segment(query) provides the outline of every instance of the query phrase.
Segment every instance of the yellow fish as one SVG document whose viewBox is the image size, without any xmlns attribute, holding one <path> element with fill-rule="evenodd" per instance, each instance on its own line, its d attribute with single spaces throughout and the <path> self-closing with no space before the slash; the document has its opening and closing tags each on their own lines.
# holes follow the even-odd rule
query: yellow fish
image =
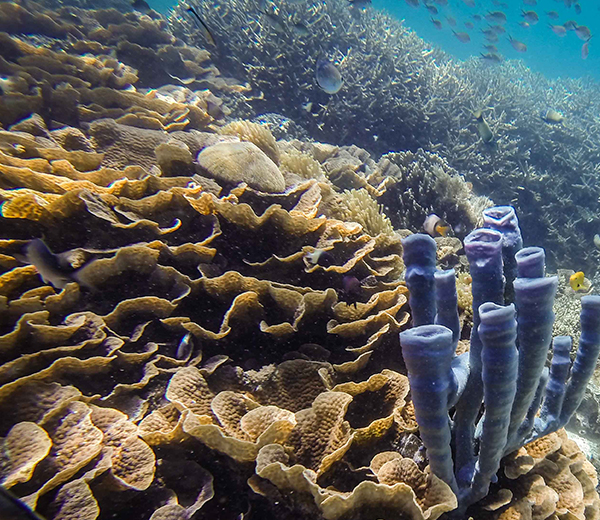
<svg viewBox="0 0 600 520">
<path fill-rule="evenodd" d="M 584 274 L 581 270 L 571 275 L 569 279 L 570 287 L 575 291 L 587 290 L 586 289 L 584 281 L 585 279 Z"/>
</svg>

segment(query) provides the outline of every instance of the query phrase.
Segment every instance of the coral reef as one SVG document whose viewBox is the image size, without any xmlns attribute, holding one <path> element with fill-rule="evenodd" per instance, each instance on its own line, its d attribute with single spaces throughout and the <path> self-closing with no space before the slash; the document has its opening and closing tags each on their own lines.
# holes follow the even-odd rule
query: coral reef
<svg viewBox="0 0 600 520">
<path fill-rule="evenodd" d="M 530 236 L 548 251 L 548 263 L 554 270 L 561 267 L 596 272 L 600 253 L 590 245 L 599 228 L 597 202 L 600 191 L 597 147 L 593 144 L 600 139 L 597 117 L 598 85 L 587 79 L 560 78 L 552 81 L 532 72 L 522 62 L 508 61 L 493 67 L 474 58 L 464 63 L 453 60 L 419 38 L 399 21 L 375 9 L 349 9 L 346 2 L 336 0 L 315 5 L 307 1 L 283 0 L 266 13 L 255 0 L 229 0 L 225 10 L 217 0 L 197 0 L 196 4 L 222 44 L 217 51 L 220 65 L 231 75 L 246 78 L 256 93 L 242 114 L 246 118 L 265 111 L 277 112 L 305 128 L 316 139 L 340 145 L 354 144 L 377 154 L 392 150 L 408 150 L 416 154 L 420 148 L 438 154 L 472 183 L 477 194 L 485 194 L 497 202 L 515 205 Z M 346 82 L 338 93 L 330 96 L 320 89 L 314 78 L 315 66 L 321 52 L 337 65 Z M 204 41 L 185 12 L 187 3 L 181 2 L 169 20 L 173 33 L 190 44 Z M 481 110 L 493 133 L 492 143 L 485 143 L 478 136 L 473 111 Z M 539 116 L 550 107 L 565 115 L 563 122 L 552 126 Z"/>
</svg>

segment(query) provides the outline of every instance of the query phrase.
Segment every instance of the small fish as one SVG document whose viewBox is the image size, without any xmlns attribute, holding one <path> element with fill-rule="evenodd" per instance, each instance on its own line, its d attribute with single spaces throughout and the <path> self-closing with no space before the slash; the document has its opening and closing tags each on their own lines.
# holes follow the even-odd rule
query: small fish
<svg viewBox="0 0 600 520">
<path fill-rule="evenodd" d="M 555 20 L 559 18 L 559 16 L 558 12 L 554 11 L 550 11 L 546 13 L 549 18 L 553 20 Z"/>
<path fill-rule="evenodd" d="M 418 7 L 419 5 L 419 0 L 405 0 L 406 4 L 412 7 Z"/>
<path fill-rule="evenodd" d="M 293 24 L 292 29 L 295 34 L 302 37 L 308 36 L 310 34 L 309 30 L 307 26 L 300 22 L 298 22 Z"/>
<path fill-rule="evenodd" d="M 593 242 L 594 246 L 598 249 L 600 249 L 600 236 L 599 234 L 595 234 L 594 239 L 593 237 Z"/>
<path fill-rule="evenodd" d="M 490 28 L 497 34 L 501 34 L 505 32 L 506 30 L 503 26 L 499 25 L 494 25 Z"/>
<path fill-rule="evenodd" d="M 193 348 L 193 339 L 192 334 L 189 332 L 183 336 L 183 337 L 180 341 L 176 353 L 176 359 L 181 360 L 185 360 L 189 358 L 192 352 Z"/>
<path fill-rule="evenodd" d="M 0 519 L 5 520 L 43 520 L 42 517 L 37 514 L 33 511 L 21 500 L 14 496 L 2 486 L 0 486 Z"/>
<path fill-rule="evenodd" d="M 577 15 L 581 14 L 582 10 L 582 9 L 579 3 L 575 3 L 577 4 L 574 4 L 574 8 L 575 12 Z"/>
<path fill-rule="evenodd" d="M 313 102 L 308 102 L 306 103 L 301 105 L 302 109 L 309 113 L 311 113 L 313 106 Z"/>
<path fill-rule="evenodd" d="M 133 0 L 131 3 L 132 8 L 135 10 L 145 13 L 151 10 L 151 9 L 148 3 L 144 0 Z"/>
<path fill-rule="evenodd" d="M 572 290 L 576 292 L 581 292 L 589 290 L 590 286 L 589 282 L 586 283 L 585 277 L 583 272 L 579 271 L 571 275 L 569 279 L 569 283 Z"/>
<path fill-rule="evenodd" d="M 439 11 L 438 10 L 434 5 L 429 4 L 425 4 L 425 7 L 429 13 L 433 15 L 437 15 Z"/>
<path fill-rule="evenodd" d="M 271 28 L 276 32 L 281 33 L 285 33 L 286 31 L 285 25 L 278 15 L 274 13 L 269 11 L 265 11 L 262 16 L 262 19 L 265 25 Z"/>
<path fill-rule="evenodd" d="M 216 41 L 210 30 L 206 24 L 199 15 L 196 10 L 192 7 L 188 7 L 186 11 L 193 15 L 200 24 L 204 31 L 205 35 L 207 39 L 211 45 L 216 46 Z"/>
<path fill-rule="evenodd" d="M 508 8 L 508 4 L 502 1 L 498 0 L 492 0 L 492 3 L 497 7 L 503 8 L 504 9 Z"/>
<path fill-rule="evenodd" d="M 478 14 L 473 14 L 472 17 L 474 20 L 478 22 L 482 20 L 482 17 Z"/>
<path fill-rule="evenodd" d="M 531 6 L 536 6 L 537 4 L 537 0 L 523 0 L 523 4 Z"/>
<path fill-rule="evenodd" d="M 491 31 L 490 33 L 485 35 L 485 39 L 490 42 L 494 43 L 499 41 L 499 37 L 495 32 Z"/>
<path fill-rule="evenodd" d="M 491 44 L 486 44 L 482 46 L 489 52 L 496 53 L 499 51 L 495 45 Z"/>
<path fill-rule="evenodd" d="M 562 25 L 556 25 L 548 24 L 551 29 L 557 36 L 562 37 L 566 36 L 567 32 L 567 29 Z"/>
<path fill-rule="evenodd" d="M 341 89 L 344 83 L 342 76 L 337 67 L 327 59 L 321 58 L 317 61 L 316 70 L 316 79 L 318 84 L 322 90 L 329 94 L 335 94 Z"/>
<path fill-rule="evenodd" d="M 469 43 L 471 39 L 468 33 L 464 32 L 458 32 L 453 30 L 452 32 L 459 41 L 463 43 Z"/>
<path fill-rule="evenodd" d="M 577 24 L 575 21 L 571 20 L 567 21 L 563 24 L 567 31 L 572 31 L 576 30 L 577 26 Z"/>
<path fill-rule="evenodd" d="M 448 236 L 448 233 L 452 230 L 451 226 L 437 215 L 432 213 L 426 217 L 424 222 L 423 227 L 426 233 L 433 237 L 437 237 L 439 236 L 444 237 Z"/>
<path fill-rule="evenodd" d="M 445 17 L 447 21 L 450 26 L 455 27 L 457 24 L 456 19 L 453 17 L 449 15 Z"/>
<path fill-rule="evenodd" d="M 349 2 L 354 9 L 358 9 L 362 11 L 367 10 L 365 9 L 371 5 L 372 5 L 372 0 L 349 0 Z"/>
<path fill-rule="evenodd" d="M 490 128 L 488 124 L 483 117 L 482 110 L 478 110 L 473 113 L 473 115 L 477 123 L 477 131 L 480 137 L 484 143 L 490 143 L 493 139 L 493 133 Z"/>
<path fill-rule="evenodd" d="M 586 60 L 589 54 L 589 41 L 587 41 L 582 45 L 581 52 L 581 58 L 584 60 Z"/>
<path fill-rule="evenodd" d="M 430 19 L 436 29 L 441 30 L 443 27 L 443 25 L 441 21 L 433 18 Z"/>
<path fill-rule="evenodd" d="M 517 52 L 526 52 L 527 50 L 527 45 L 522 42 L 518 40 L 514 39 L 510 36 L 508 38 L 511 45 Z"/>
<path fill-rule="evenodd" d="M 493 12 L 489 12 L 485 15 L 485 19 L 490 22 L 493 23 L 506 23 L 507 19 L 507 18 L 504 12 L 500 11 L 495 11 Z"/>
<path fill-rule="evenodd" d="M 54 254 L 48 247 L 42 239 L 33 239 L 27 243 L 24 249 L 26 260 L 31 264 L 35 266 L 45 284 L 50 284 L 56 288 L 62 289 L 69 283 L 73 281 L 80 282 L 77 278 L 77 274 L 88 262 L 76 269 L 69 263 L 64 254 Z"/>
<path fill-rule="evenodd" d="M 586 26 L 582 25 L 578 25 L 575 29 L 576 34 L 580 39 L 584 41 L 587 41 L 592 37 L 590 29 Z"/>
<path fill-rule="evenodd" d="M 556 124 L 560 123 L 565 119 L 562 113 L 550 108 L 541 113 L 541 118 L 547 123 L 552 124 Z"/>
<path fill-rule="evenodd" d="M 353 305 L 356 307 L 362 295 L 363 291 L 361 283 L 357 277 L 349 275 L 345 275 L 342 279 L 342 288 L 338 292 L 341 298 L 349 305 Z"/>
<path fill-rule="evenodd" d="M 539 18 L 536 12 L 531 10 L 532 11 L 522 11 L 521 17 L 522 16 L 523 17 L 525 21 L 529 22 L 532 26 L 539 22 Z"/>
<path fill-rule="evenodd" d="M 474 24 L 473 23 L 469 21 L 465 21 L 464 24 L 464 26 L 468 29 L 472 29 L 474 28 Z"/>
<path fill-rule="evenodd" d="M 525 29 L 529 29 L 531 25 L 527 22 L 525 21 L 521 21 L 517 24 L 521 27 Z"/>
<path fill-rule="evenodd" d="M 481 53 L 481 59 L 489 63 L 501 63 L 502 61 L 502 56 L 499 54 L 494 52 L 490 52 L 488 53 Z"/>
<path fill-rule="evenodd" d="M 329 267 L 335 263 L 333 256 L 328 252 L 318 248 L 313 251 L 306 254 L 305 257 L 308 263 L 314 266 L 318 265 L 324 267 Z"/>
</svg>

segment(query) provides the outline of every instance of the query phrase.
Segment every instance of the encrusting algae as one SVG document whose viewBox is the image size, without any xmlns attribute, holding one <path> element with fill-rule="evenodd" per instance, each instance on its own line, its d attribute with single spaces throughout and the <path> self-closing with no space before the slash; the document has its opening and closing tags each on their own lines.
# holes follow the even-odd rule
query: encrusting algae
<svg viewBox="0 0 600 520">
<path fill-rule="evenodd" d="M 394 230 L 402 220 L 422 223 L 435 197 L 435 186 L 449 187 L 439 199 L 443 217 L 473 228 L 477 206 L 489 203 L 471 196 L 464 180 L 450 174 L 435 154 L 390 154 L 376 162 L 362 149 L 296 141 L 277 142 L 266 127 L 242 120 L 219 128 L 212 112 L 215 95 L 244 89 L 197 65 L 198 49 L 160 44 L 171 77 L 206 76 L 214 93 L 181 87 L 144 94 L 123 89 L 148 71 L 135 71 L 102 53 L 113 44 L 123 51 L 144 56 L 146 38 L 157 33 L 159 23 L 148 19 L 134 32 L 130 17 L 98 10 L 96 29 L 79 58 L 31 46 L 3 33 L 0 38 L 14 53 L 7 60 L 11 74 L 51 93 L 45 96 L 29 90 L 4 97 L 0 136 L 0 476 L 2 484 L 38 512 L 52 519 L 115 517 L 186 520 L 196 514 L 280 518 L 369 519 L 386 518 L 437 519 L 458 504 L 449 487 L 430 472 L 419 434 L 396 334 L 410 323 L 400 238 L 411 232 Z M 557 447 L 538 454 L 529 446 L 506 462 L 495 503 L 477 509 L 478 518 L 506 518 L 516 510 L 548 519 L 555 514 L 597 518 L 596 474 L 577 447 L 561 431 L 552 437 Z M 34 237 L 70 264 L 77 277 L 58 287 L 43 282 L 35 266 L 23 260 L 24 249 Z M 459 262 L 461 243 L 456 237 L 439 238 L 440 265 Z M 407 215 L 385 216 L 385 199 L 405 202 Z M 466 334 L 469 330 L 467 275 L 461 281 Z M 410 198 L 401 186 L 424 178 L 423 191 Z M 354 302 L 343 291 L 349 277 L 358 282 Z M 327 265 L 309 260 L 316 250 L 328 253 Z M 64 115 L 57 109 L 69 98 Z"/>
</svg>

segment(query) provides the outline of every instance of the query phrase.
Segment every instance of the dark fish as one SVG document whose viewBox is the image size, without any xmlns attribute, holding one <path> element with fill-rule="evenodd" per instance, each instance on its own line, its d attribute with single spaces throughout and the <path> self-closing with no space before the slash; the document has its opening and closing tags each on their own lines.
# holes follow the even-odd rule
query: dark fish
<svg viewBox="0 0 600 520">
<path fill-rule="evenodd" d="M 466 21 L 465 23 L 464 21 L 464 26 L 468 29 L 472 29 L 474 28 L 474 24 L 472 22 L 468 21 Z"/>
<path fill-rule="evenodd" d="M 510 36 L 508 38 L 511 45 L 517 52 L 526 52 L 527 50 L 527 45 L 522 42 L 518 40 L 514 39 Z"/>
<path fill-rule="evenodd" d="M 586 41 L 583 45 L 581 51 L 581 58 L 584 60 L 586 60 L 589 54 L 589 41 Z"/>
<path fill-rule="evenodd" d="M 316 79 L 318 84 L 322 90 L 329 94 L 336 94 L 342 87 L 344 82 L 340 73 L 336 66 L 328 60 L 320 58 L 317 62 L 316 71 Z"/>
<path fill-rule="evenodd" d="M 582 25 L 578 25 L 575 29 L 575 33 L 579 38 L 580 39 L 584 41 L 587 41 L 592 37 L 590 29 L 586 26 Z"/>
<path fill-rule="evenodd" d="M 438 9 L 433 5 L 429 4 L 425 4 L 425 8 L 427 9 L 429 13 L 433 15 L 437 15 L 438 13 Z"/>
<path fill-rule="evenodd" d="M 556 25 L 548 24 L 551 29 L 557 36 L 562 37 L 566 36 L 567 30 L 563 25 Z"/>
<path fill-rule="evenodd" d="M 572 31 L 576 30 L 577 27 L 577 23 L 574 21 L 573 20 L 569 20 L 563 24 L 567 31 Z"/>
<path fill-rule="evenodd" d="M 473 14 L 472 17 L 475 21 L 479 21 L 478 22 L 482 20 L 482 19 L 481 15 L 477 14 Z"/>
<path fill-rule="evenodd" d="M 555 20 L 559 18 L 559 16 L 558 12 L 554 11 L 550 11 L 546 13 L 549 18 Z"/>
<path fill-rule="evenodd" d="M 151 9 L 148 3 L 144 0 L 133 0 L 131 4 L 132 8 L 135 10 L 142 12 L 147 12 L 151 10 Z"/>
<path fill-rule="evenodd" d="M 349 0 L 349 2 L 353 8 L 358 8 L 356 9 L 364 10 L 369 6 L 372 4 L 372 0 Z"/>
<path fill-rule="evenodd" d="M 189 358 L 192 352 L 193 348 L 193 339 L 192 334 L 188 332 L 183 337 L 180 341 L 176 353 L 176 359 L 180 360 L 184 360 Z"/>
<path fill-rule="evenodd" d="M 30 509 L 23 501 L 14 496 L 2 486 L 0 486 L 0 520 L 43 520 L 43 518 Z"/>
<path fill-rule="evenodd" d="M 196 19 L 200 24 L 204 31 L 206 37 L 211 45 L 216 46 L 216 41 L 210 30 L 206 24 L 199 15 L 193 7 L 187 8 L 187 12 L 191 13 Z"/>
<path fill-rule="evenodd" d="M 453 30 L 452 32 L 459 41 L 463 43 L 467 43 L 471 41 L 469 34 L 465 32 L 458 32 Z"/>
<path fill-rule="evenodd" d="M 489 12 L 485 15 L 485 19 L 490 22 L 499 23 L 506 23 L 507 19 L 507 18 L 504 12 L 500 11 L 495 11 L 493 12 Z"/>
<path fill-rule="evenodd" d="M 412 7 L 418 7 L 419 5 L 419 0 L 405 0 L 406 4 L 407 4 Z"/>
<path fill-rule="evenodd" d="M 497 47 L 495 45 L 491 44 L 487 44 L 483 46 L 488 52 L 497 53 L 498 51 Z"/>
<path fill-rule="evenodd" d="M 349 305 L 354 305 L 356 308 L 356 304 L 360 301 L 360 297 L 362 296 L 362 286 L 360 281 L 354 276 L 349 275 L 345 275 L 342 279 L 342 288 L 338 291 L 341 298 Z"/>
<path fill-rule="evenodd" d="M 292 29 L 295 34 L 302 37 L 308 36 L 310 34 L 309 30 L 307 26 L 300 22 L 298 22 L 293 24 Z"/>
<path fill-rule="evenodd" d="M 62 289 L 69 283 L 73 281 L 80 282 L 77 278 L 77 274 L 83 266 L 76 269 L 68 262 L 64 255 L 57 254 L 53 254 L 42 239 L 34 239 L 26 244 L 24 251 L 26 259 L 29 263 L 35 266 L 45 284 L 50 284 L 56 288 Z"/>
<path fill-rule="evenodd" d="M 447 21 L 450 26 L 455 27 L 457 23 L 455 18 L 451 16 L 447 15 L 446 18 Z"/>
<path fill-rule="evenodd" d="M 477 122 L 477 131 L 483 142 L 490 143 L 493 139 L 493 133 L 487 123 L 484 119 L 481 110 L 478 110 L 473 114 Z"/>
<path fill-rule="evenodd" d="M 522 11 L 522 12 L 521 16 L 525 19 L 524 20 L 533 25 L 539 22 L 539 18 L 535 11 Z"/>
<path fill-rule="evenodd" d="M 575 12 L 577 15 L 581 14 L 582 10 L 582 9 L 579 3 L 575 3 L 577 4 L 574 4 L 574 8 Z"/>
<path fill-rule="evenodd" d="M 501 34 L 505 32 L 506 30 L 503 26 L 499 25 L 494 25 L 490 28 L 497 34 Z"/>
<path fill-rule="evenodd" d="M 489 63 L 498 63 L 502 62 L 502 56 L 495 52 L 489 52 L 487 53 L 482 53 L 481 55 L 481 59 Z"/>
<path fill-rule="evenodd" d="M 430 236 L 435 237 L 441 236 L 442 237 L 446 237 L 452 230 L 451 226 L 437 215 L 433 213 L 427 216 L 424 222 L 423 227 L 424 229 Z"/>
<path fill-rule="evenodd" d="M 435 27 L 436 29 L 441 30 L 443 27 L 442 21 L 432 18 L 430 20 Z"/>
</svg>

